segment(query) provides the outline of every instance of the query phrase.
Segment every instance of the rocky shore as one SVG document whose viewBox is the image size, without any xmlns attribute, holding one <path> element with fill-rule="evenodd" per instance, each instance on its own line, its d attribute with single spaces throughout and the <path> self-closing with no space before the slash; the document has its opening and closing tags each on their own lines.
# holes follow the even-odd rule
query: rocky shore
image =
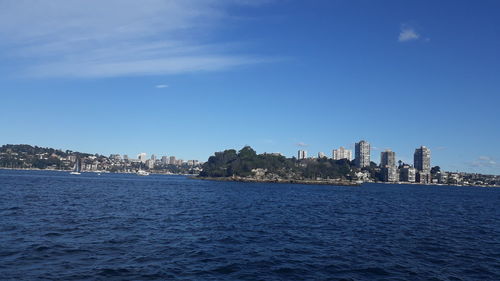
<svg viewBox="0 0 500 281">
<path fill-rule="evenodd" d="M 250 177 L 202 177 L 198 176 L 196 177 L 190 177 L 193 179 L 203 180 L 220 181 L 240 182 L 261 183 L 281 183 L 296 184 L 319 185 L 347 186 L 360 186 L 362 183 L 352 181 L 342 180 L 329 180 L 325 179 L 323 180 L 301 179 L 270 179 Z"/>
</svg>

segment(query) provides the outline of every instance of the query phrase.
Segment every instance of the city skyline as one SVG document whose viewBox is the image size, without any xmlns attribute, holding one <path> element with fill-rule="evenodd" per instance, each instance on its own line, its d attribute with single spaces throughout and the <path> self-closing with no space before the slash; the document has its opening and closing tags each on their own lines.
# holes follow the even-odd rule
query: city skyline
<svg viewBox="0 0 500 281">
<path fill-rule="evenodd" d="M 161 162 L 165 164 L 171 164 L 178 163 L 175 161 L 181 161 L 180 163 L 192 161 L 197 161 L 204 162 L 204 159 L 192 159 L 186 160 L 171 154 L 150 154 L 146 152 L 141 152 L 137 154 L 114 153 L 106 154 L 98 154 L 112 159 L 133 161 L 145 163 L 149 160 L 156 162 Z M 381 167 L 390 166 L 395 166 L 398 161 L 402 161 L 402 165 L 409 165 L 413 167 L 418 166 L 417 161 L 424 161 L 422 160 L 417 160 L 417 151 L 424 149 L 426 152 L 425 157 L 428 157 L 426 169 L 423 170 L 430 170 L 431 166 L 430 159 L 430 149 L 425 146 L 421 146 L 415 149 L 413 162 L 403 161 L 397 158 L 395 152 L 390 149 L 381 152 L 378 163 L 373 157 L 369 157 L 364 161 L 369 164 L 363 165 L 363 167 L 367 167 L 372 162 Z M 281 155 L 287 157 L 300 159 L 315 159 L 324 157 L 329 159 L 338 160 L 347 159 L 347 160 L 356 162 L 356 158 L 352 156 L 352 151 L 341 146 L 337 149 L 333 149 L 331 157 L 320 151 L 316 156 L 309 154 L 309 151 L 305 149 L 299 149 L 295 155 L 285 155 L 280 152 L 261 152 L 267 154 Z M 364 150 L 372 153 L 370 143 L 365 140 L 362 140 L 358 142 L 366 144 Z M 31 145 L 29 144 L 3 144 L 6 145 Z M 95 154 L 92 152 L 86 152 L 78 151 L 81 153 Z M 66 149 L 54 148 L 62 151 L 66 151 Z M 130 157 L 130 155 L 136 155 L 136 157 Z M 220 152 L 222 151 L 214 151 L 214 153 Z M 356 146 L 359 143 L 355 143 Z"/>
<path fill-rule="evenodd" d="M 68 150 L 64 151 L 59 149 L 27 145 L 16 145 L 9 144 L 0 146 L 0 169 L 71 171 L 70 175 L 79 175 L 83 172 L 106 173 L 133 173 L 144 177 L 152 173 L 186 175 L 197 175 L 204 179 L 220 178 L 253 182 L 272 182 L 309 183 L 344 185 L 358 185 L 364 182 L 406 183 L 430 185 L 461 185 L 498 186 L 498 179 L 500 175 L 489 175 L 466 172 L 445 171 L 438 166 L 431 166 L 431 150 L 424 146 L 415 149 L 413 165 L 399 161 L 396 166 L 396 153 L 388 149 L 381 153 L 381 161 L 379 165 L 373 162 L 366 166 L 360 167 L 360 161 L 348 161 L 349 154 L 345 154 L 339 153 L 341 149 L 334 150 L 333 158 L 326 157 L 325 153 L 318 153 L 318 157 L 307 157 L 307 150 L 298 150 L 298 158 L 294 157 L 289 158 L 279 153 L 264 153 L 259 155 L 251 147 L 247 146 L 238 151 L 234 149 L 216 152 L 205 163 L 195 160 L 184 161 L 173 156 L 162 156 L 161 160 L 154 154 L 148 158 L 146 153 L 139 153 L 136 158 L 130 158 L 126 155 L 112 154 L 108 156 Z M 361 140 L 357 145 L 357 154 L 361 155 L 369 149 L 369 143 Z"/>
<path fill-rule="evenodd" d="M 366 139 L 371 143 L 370 158 L 378 161 L 381 152 L 389 148 L 404 162 L 412 164 L 414 148 L 424 145 L 432 149 L 432 160 L 445 170 L 500 174 L 500 118 L 497 113 L 500 102 L 498 77 L 500 62 L 498 54 L 499 1 L 332 1 L 322 0 L 312 3 L 300 1 L 187 1 L 109 2 L 75 0 L 71 5 L 61 0 L 39 1 L 6 1 L 0 5 L 0 97 L 2 104 L 0 115 L 0 144 L 26 144 L 94 152 L 105 155 L 116 153 L 132 155 L 145 151 L 159 155 L 176 154 L 179 158 L 206 160 L 215 151 L 249 145 L 259 152 L 279 152 L 292 157 L 300 149 L 331 155 L 332 149 L 342 147 L 354 151 L 354 140 Z"/>
<path fill-rule="evenodd" d="M 303 144 L 297 146 L 301 148 L 290 154 L 286 154 L 276 151 L 256 151 L 259 153 L 277 153 L 286 157 L 295 157 L 298 159 L 320 158 L 320 154 L 327 158 L 330 158 L 335 160 L 346 159 L 356 162 L 355 150 L 357 142 L 355 142 L 352 145 L 342 146 L 325 151 L 332 151 L 331 155 L 326 154 L 320 150 L 316 154 L 307 149 L 305 149 Z M 411 158 L 407 157 L 399 157 L 397 153 L 389 148 L 379 152 L 380 148 L 376 147 L 373 148 L 369 142 L 365 140 L 361 140 L 358 142 L 363 142 L 367 144 L 369 155 L 366 161 L 372 162 L 383 168 L 385 163 L 384 154 L 390 153 L 390 164 L 387 166 L 392 166 L 392 163 L 398 163 L 398 161 L 402 161 L 404 165 L 409 165 L 416 168 L 415 165 L 417 151 L 424 149 L 426 150 L 427 156 L 430 160 L 430 148 L 424 145 L 421 145 L 414 149 Z M 165 157 L 169 158 L 169 163 L 174 163 L 171 161 L 182 161 L 186 162 L 191 161 L 196 161 L 205 162 L 212 154 L 229 148 L 225 148 L 213 152 L 206 158 L 187 158 L 179 157 L 174 153 L 153 153 L 143 152 L 121 153 L 119 152 L 105 153 L 85 151 L 80 151 L 78 152 L 91 153 L 97 153 L 104 156 L 112 158 L 115 156 L 132 160 L 137 160 L 144 163 L 154 157 L 156 161 L 164 162 L 161 159 Z M 439 166 L 444 170 L 451 172 L 476 172 L 469 170 L 454 170 L 448 169 L 444 166 L 437 163 L 431 163 L 427 165 L 428 171 L 433 166 Z M 341 151 L 344 156 L 336 157 L 335 153 Z M 63 148 L 53 147 L 64 151 L 69 148 Z M 500 175 L 500 172 L 496 173 L 488 173 L 494 175 Z M 379 157 L 373 157 L 377 155 Z M 418 171 L 421 169 L 415 169 Z M 349 149 L 351 147 L 354 149 Z"/>
</svg>

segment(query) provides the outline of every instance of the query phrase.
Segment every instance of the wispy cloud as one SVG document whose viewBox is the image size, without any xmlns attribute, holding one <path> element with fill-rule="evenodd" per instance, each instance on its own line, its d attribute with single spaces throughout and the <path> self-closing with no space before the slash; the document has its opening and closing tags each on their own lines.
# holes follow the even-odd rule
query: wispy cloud
<svg viewBox="0 0 500 281">
<path fill-rule="evenodd" d="M 250 5 L 243 0 L 188 0 L 178 1 L 156 0 L 109 0 L 105 1 L 91 0 L 48 0 L 44 1 L 28 0 L 0 1 L 0 59 L 8 59 L 22 75 L 41 77 L 106 77 L 140 75 L 174 74 L 203 71 L 214 71 L 246 65 L 268 62 L 274 59 L 240 51 L 237 42 L 206 43 L 220 25 L 231 19 L 226 12 L 232 5 Z M 254 6 L 266 2 L 261 0 L 250 4 Z"/>
<path fill-rule="evenodd" d="M 478 158 L 469 163 L 470 166 L 475 167 L 484 167 L 489 168 L 500 167 L 500 164 L 491 157 L 487 156 L 479 156 Z"/>
<path fill-rule="evenodd" d="M 296 146 L 302 147 L 306 147 L 309 145 L 303 142 L 299 142 L 295 144 L 297 145 Z"/>
<path fill-rule="evenodd" d="M 401 29 L 398 37 L 398 41 L 401 42 L 405 42 L 417 40 L 421 37 L 419 33 L 411 26 L 404 24 L 401 27 Z"/>
<path fill-rule="evenodd" d="M 169 86 L 165 84 L 162 84 L 154 86 L 158 89 L 161 89 L 169 87 Z"/>
<path fill-rule="evenodd" d="M 276 142 L 272 139 L 263 139 L 259 141 L 263 142 L 261 143 L 270 144 L 275 144 Z"/>
</svg>

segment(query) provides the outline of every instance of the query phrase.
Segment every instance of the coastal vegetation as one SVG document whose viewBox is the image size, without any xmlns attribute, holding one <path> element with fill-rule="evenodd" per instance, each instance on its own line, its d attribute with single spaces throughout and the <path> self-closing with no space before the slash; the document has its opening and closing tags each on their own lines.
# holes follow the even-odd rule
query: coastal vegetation
<svg viewBox="0 0 500 281">
<path fill-rule="evenodd" d="M 200 177 L 210 177 L 214 178 L 227 177 L 257 177 L 271 179 L 277 179 L 281 178 L 288 179 L 338 179 L 349 180 L 353 178 L 352 169 L 353 163 L 347 159 L 339 160 L 335 160 L 326 158 L 310 159 L 305 159 L 287 158 L 279 154 L 271 154 L 267 153 L 261 154 L 257 154 L 250 146 L 246 146 L 238 151 L 231 149 L 216 153 L 208 159 L 202 167 Z"/>
<path fill-rule="evenodd" d="M 140 170 L 146 170 L 152 173 L 167 174 L 198 174 L 200 169 L 199 164 L 195 164 L 191 165 L 185 162 L 179 165 L 162 163 L 158 160 L 154 161 L 152 166 L 148 166 L 145 162 L 140 161 L 137 159 L 127 159 L 112 157 L 108 157 L 98 154 L 83 153 L 70 150 L 64 150 L 21 144 L 7 144 L 0 147 L 0 168 L 15 169 L 69 170 L 73 170 L 77 161 L 78 161 L 82 171 L 101 171 L 122 173 L 133 172 Z"/>
<path fill-rule="evenodd" d="M 74 155 L 75 157 L 82 158 L 93 156 L 92 154 L 75 152 L 68 150 L 64 151 L 56 149 L 22 144 L 18 145 L 10 144 L 0 146 L 0 167 L 9 168 L 23 168 L 46 169 L 49 167 L 55 167 L 59 169 L 68 169 L 70 168 L 69 164 L 62 160 L 70 155 Z M 101 157 L 103 156 L 95 155 L 97 157 Z"/>
</svg>

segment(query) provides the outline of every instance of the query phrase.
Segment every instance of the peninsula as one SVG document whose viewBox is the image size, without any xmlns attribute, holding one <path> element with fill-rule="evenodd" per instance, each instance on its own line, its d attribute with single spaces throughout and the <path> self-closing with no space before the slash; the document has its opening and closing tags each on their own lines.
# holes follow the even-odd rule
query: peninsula
<svg viewBox="0 0 500 281">
<path fill-rule="evenodd" d="M 140 170 L 155 174 L 176 174 L 189 175 L 193 178 L 199 179 L 223 181 L 289 183 L 332 185 L 358 185 L 364 182 L 376 182 L 393 183 L 455 185 L 462 186 L 500 186 L 500 176 L 461 172 L 442 172 L 439 166 L 430 167 L 429 155 L 425 147 L 416 149 L 416 160 L 422 159 L 426 161 L 415 161 L 415 164 L 426 164 L 426 169 L 418 170 L 414 167 L 401 161 L 397 166 L 393 151 L 382 151 L 380 166 L 367 158 L 369 152 L 364 145 L 359 145 L 359 158 L 365 161 L 351 160 L 350 151 L 342 148 L 333 151 L 333 158 L 319 152 L 318 157 L 307 157 L 307 151 L 300 150 L 297 157 L 288 158 L 279 153 L 266 153 L 258 154 L 248 145 L 237 151 L 233 149 L 217 152 L 204 163 L 196 160 L 184 161 L 173 156 L 157 158 L 153 153 L 150 158 L 146 158 L 146 153 L 140 153 L 136 158 L 131 158 L 126 155 L 112 154 L 108 156 L 36 146 L 15 144 L 0 145 L 0 169 L 14 169 L 71 171 L 77 162 L 81 164 L 81 172 L 114 173 L 135 173 Z"/>
<path fill-rule="evenodd" d="M 202 169 L 198 176 L 194 177 L 198 179 L 222 181 L 288 183 L 334 185 L 347 185 L 352 186 L 359 185 L 364 182 L 378 182 L 424 184 L 457 185 L 498 186 L 500 182 L 500 176 L 463 173 L 449 173 L 442 172 L 439 166 L 432 167 L 424 181 L 422 176 L 418 182 L 406 174 L 413 169 L 406 164 L 400 163 L 399 167 L 394 167 L 396 176 L 388 177 L 388 172 L 392 170 L 370 161 L 363 167 L 359 167 L 359 162 L 343 158 L 338 160 L 324 156 L 315 158 L 301 157 L 301 150 L 298 158 L 288 158 L 278 153 L 268 153 L 258 154 L 248 145 L 239 150 L 231 149 L 215 153 L 202 165 Z"/>
</svg>

